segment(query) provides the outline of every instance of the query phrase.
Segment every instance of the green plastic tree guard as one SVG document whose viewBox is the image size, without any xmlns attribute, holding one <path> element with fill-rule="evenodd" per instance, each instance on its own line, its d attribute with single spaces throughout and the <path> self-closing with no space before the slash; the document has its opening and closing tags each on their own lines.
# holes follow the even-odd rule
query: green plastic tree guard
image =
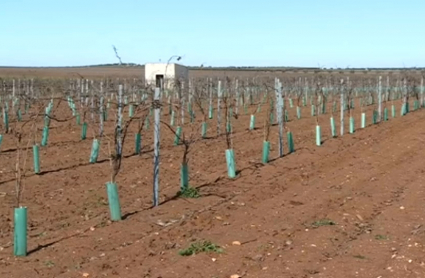
<svg viewBox="0 0 425 278">
<path fill-rule="evenodd" d="M 311 107 L 311 115 L 312 117 L 315 116 L 316 112 L 315 111 L 315 107 L 313 104 Z"/>
<path fill-rule="evenodd" d="M 49 133 L 49 127 L 47 126 L 46 125 L 43 129 L 42 137 L 41 146 L 47 146 Z"/>
<path fill-rule="evenodd" d="M 129 106 L 129 116 L 130 118 L 134 116 L 134 106 L 135 105 L 131 104 Z"/>
<path fill-rule="evenodd" d="M 336 128 L 335 121 L 333 117 L 330 117 L 331 133 L 332 137 L 337 137 Z"/>
<path fill-rule="evenodd" d="M 86 139 L 87 131 L 87 124 L 85 121 L 82 126 L 81 136 L 81 140 L 85 140 Z"/>
<path fill-rule="evenodd" d="M 175 122 L 175 113 L 173 110 L 171 113 L 170 124 L 170 126 L 174 126 Z"/>
<path fill-rule="evenodd" d="M 262 159 L 262 163 L 268 163 L 269 161 L 270 146 L 270 142 L 268 141 L 263 141 L 263 148 Z"/>
<path fill-rule="evenodd" d="M 395 118 L 396 116 L 396 110 L 395 105 L 392 105 L 392 118 Z"/>
<path fill-rule="evenodd" d="M 21 207 L 19 208 L 15 208 L 14 211 L 14 255 L 17 256 L 27 256 L 27 208 L 25 207 Z"/>
<path fill-rule="evenodd" d="M 250 120 L 250 124 L 249 128 L 250 130 L 254 130 L 255 128 L 255 115 L 251 115 Z"/>
<path fill-rule="evenodd" d="M 322 114 L 326 114 L 327 108 L 326 106 L 327 100 L 326 96 L 324 99 L 324 103 L 322 105 Z"/>
<path fill-rule="evenodd" d="M 297 118 L 300 119 L 301 117 L 301 109 L 298 105 L 296 108 Z"/>
<path fill-rule="evenodd" d="M 207 122 L 203 122 L 201 128 L 201 134 L 202 138 L 206 138 L 207 128 Z"/>
<path fill-rule="evenodd" d="M 181 185 L 180 183 L 181 192 L 183 192 L 188 188 L 189 184 L 189 169 L 187 164 L 182 164 L 181 166 L 180 177 Z"/>
<path fill-rule="evenodd" d="M 292 132 L 288 131 L 290 132 L 287 132 L 287 136 L 288 144 L 289 153 L 293 153 L 295 151 L 293 137 Z"/>
<path fill-rule="evenodd" d="M 99 153 L 99 149 L 100 145 L 98 140 L 97 139 L 93 139 L 92 147 L 91 152 L 90 158 L 89 161 L 91 163 L 96 163 L 98 158 Z"/>
<path fill-rule="evenodd" d="M 402 116 L 406 115 L 406 106 L 407 106 L 405 102 L 404 104 L 402 104 L 401 112 L 400 115 Z"/>
<path fill-rule="evenodd" d="M 180 142 L 182 130 L 182 127 L 178 126 L 180 127 L 177 127 L 175 136 L 174 143 L 175 146 L 179 144 Z"/>
<path fill-rule="evenodd" d="M 350 133 L 354 133 L 355 131 L 355 124 L 354 117 L 351 116 L 349 119 L 349 131 Z"/>
<path fill-rule="evenodd" d="M 384 121 L 388 121 L 388 108 L 384 108 Z"/>
<path fill-rule="evenodd" d="M 212 119 L 213 117 L 213 107 L 211 104 L 209 107 L 209 119 Z"/>
<path fill-rule="evenodd" d="M 226 124 L 226 132 L 229 133 L 232 131 L 231 124 L 232 123 L 228 122 Z"/>
<path fill-rule="evenodd" d="M 9 121 L 8 112 L 4 111 L 3 116 L 4 117 L 3 120 L 5 126 L 5 130 L 8 131 L 9 129 Z"/>
<path fill-rule="evenodd" d="M 365 128 L 366 126 L 366 114 L 364 111 L 361 115 L 361 128 Z"/>
<path fill-rule="evenodd" d="M 135 154 L 137 154 L 137 155 L 141 153 L 141 135 L 140 133 L 136 133 L 135 136 Z"/>
<path fill-rule="evenodd" d="M 236 176 L 236 166 L 235 162 L 234 151 L 231 149 L 227 149 L 225 152 L 226 157 L 226 161 L 227 165 L 228 173 L 229 178 L 235 178 Z"/>
<path fill-rule="evenodd" d="M 33 156 L 34 172 L 35 174 L 39 174 L 40 172 L 40 167 L 39 150 L 39 146 L 37 145 L 33 145 Z"/>
<path fill-rule="evenodd" d="M 116 183 L 110 182 L 109 181 L 106 185 L 110 212 L 111 221 L 120 221 L 122 216 L 121 215 L 121 209 L 119 199 L 118 191 Z"/>
<path fill-rule="evenodd" d="M 293 101 L 290 97 L 289 102 L 290 108 L 293 108 Z"/>
<path fill-rule="evenodd" d="M 0 134 L 0 148 L 3 140 L 3 135 Z"/>
<path fill-rule="evenodd" d="M 316 144 L 317 146 L 321 146 L 321 127 L 318 125 L 316 125 Z"/>
</svg>

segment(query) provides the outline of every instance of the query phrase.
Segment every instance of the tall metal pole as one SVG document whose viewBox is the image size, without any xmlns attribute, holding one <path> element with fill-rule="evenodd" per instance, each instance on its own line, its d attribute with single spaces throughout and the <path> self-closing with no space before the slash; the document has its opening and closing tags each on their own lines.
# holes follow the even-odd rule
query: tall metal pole
<svg viewBox="0 0 425 278">
<path fill-rule="evenodd" d="M 123 105 L 122 101 L 123 89 L 123 85 L 120 84 L 119 86 L 118 99 L 118 116 L 116 136 L 117 136 L 117 155 L 120 156 L 122 155 L 122 123 L 123 115 L 122 117 Z"/>
<path fill-rule="evenodd" d="M 340 126 L 340 131 L 341 137 L 344 133 L 344 79 L 341 79 L 341 83 L 340 93 L 341 91 L 340 98 L 340 118 L 341 116 L 340 122 L 341 128 Z"/>
<path fill-rule="evenodd" d="M 277 115 L 279 127 L 279 156 L 283 158 L 283 109 L 284 103 L 282 93 L 282 86 L 280 82 L 277 78 L 275 78 L 275 82 L 276 102 Z"/>
<path fill-rule="evenodd" d="M 378 122 L 381 122 L 382 118 L 382 76 L 379 76 L 378 87 L 378 118 Z"/>
<path fill-rule="evenodd" d="M 421 80 L 420 93 L 421 97 L 420 106 L 423 107 L 424 107 L 424 79 L 422 76 Z"/>
<path fill-rule="evenodd" d="M 221 134 L 221 128 L 220 130 L 221 122 L 221 115 L 220 110 L 222 94 L 221 83 L 221 81 L 218 81 L 217 96 L 218 94 L 217 109 L 217 135 L 220 136 Z"/>
<path fill-rule="evenodd" d="M 101 93 L 100 100 L 100 104 L 99 102 L 100 110 L 100 122 L 99 137 L 101 137 L 103 136 L 104 126 L 104 99 L 103 86 L 103 82 L 101 82 L 100 85 L 100 95 Z"/>
<path fill-rule="evenodd" d="M 153 200 L 154 206 L 159 206 L 159 163 L 160 153 L 159 155 L 160 147 L 160 88 L 155 88 L 153 107 L 154 111 L 154 161 L 153 194 Z"/>
</svg>

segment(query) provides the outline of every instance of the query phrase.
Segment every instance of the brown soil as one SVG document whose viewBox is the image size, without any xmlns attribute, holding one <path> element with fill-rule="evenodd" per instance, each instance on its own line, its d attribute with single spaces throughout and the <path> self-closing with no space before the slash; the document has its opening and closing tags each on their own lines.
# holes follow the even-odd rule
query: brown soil
<svg viewBox="0 0 425 278">
<path fill-rule="evenodd" d="M 52 122 L 48 146 L 40 150 L 42 175 L 31 175 L 26 179 L 23 205 L 29 208 L 29 255 L 24 258 L 13 258 L 13 208 L 15 204 L 13 170 L 16 152 L 11 135 L 5 135 L 0 154 L 0 187 L 1 195 L 0 215 L 0 277 L 16 278 L 45 277 L 142 277 L 163 278 L 186 277 L 227 278 L 234 274 L 244 277 L 306 277 L 372 277 L 425 277 L 424 243 L 425 239 L 425 203 L 422 137 L 425 133 L 425 127 L 418 123 L 425 120 L 425 110 L 420 110 L 401 117 L 397 102 L 397 118 L 371 126 L 371 106 L 367 112 L 369 127 L 337 138 L 330 137 L 329 115 L 320 115 L 324 144 L 318 148 L 315 144 L 315 118 L 310 117 L 310 108 L 303 108 L 303 119 L 295 120 L 295 108 L 290 109 L 290 121 L 287 125 L 294 134 L 296 152 L 277 158 L 277 125 L 271 128 L 272 162 L 264 166 L 261 162 L 265 108 L 257 117 L 258 130 L 248 131 L 250 114 L 244 114 L 234 121 L 233 141 L 239 177 L 233 181 L 227 178 L 224 152 L 226 145 L 224 136 L 216 138 L 216 120 L 209 120 L 208 140 L 199 140 L 190 148 L 190 184 L 199 189 L 201 197 L 197 199 L 174 198 L 179 189 L 179 167 L 183 151 L 183 146 L 173 146 L 173 133 L 162 127 L 161 154 L 160 206 L 152 209 L 152 128 L 143 131 L 144 153 L 140 156 L 133 156 L 133 126 L 125 146 L 126 157 L 117 180 L 124 221 L 110 223 L 105 185 L 110 175 L 106 142 L 102 142 L 102 152 L 96 165 L 88 164 L 91 140 L 80 141 L 80 127 L 73 121 L 62 123 Z M 223 254 L 203 253 L 185 258 L 177 253 L 197 240 L 209 240 L 223 248 Z M 357 127 L 361 121 L 358 107 L 354 112 Z M 328 218 L 334 225 L 316 226 Z M 63 117 L 70 116 L 69 108 L 63 107 Z M 200 134 L 199 112 L 195 131 Z M 187 123 L 184 128 L 187 133 L 192 129 Z M 107 126 L 110 134 L 112 123 L 110 119 Z"/>
<path fill-rule="evenodd" d="M 120 67 L 114 66 L 100 67 L 69 67 L 57 68 L 55 67 L 47 68 L 0 67 L 0 77 L 47 78 L 97 78 L 111 77 L 120 78 L 144 78 L 144 67 Z M 228 77 L 233 78 L 238 78 L 241 80 L 248 78 L 277 76 L 282 77 L 288 77 L 292 78 L 301 76 L 304 77 L 310 77 L 314 75 L 314 70 L 304 70 L 300 69 L 288 70 L 283 71 L 270 69 L 269 71 L 261 70 L 237 70 L 229 68 L 228 70 L 212 69 L 204 68 L 206 69 L 192 69 L 188 71 L 191 78 L 224 78 Z M 349 76 L 356 77 L 361 76 L 374 77 L 379 74 L 379 71 L 357 71 L 353 72 L 349 71 L 322 71 L 321 73 L 326 75 L 332 73 L 334 76 L 342 72 L 344 77 Z M 409 75 L 421 76 L 421 72 L 413 70 L 409 70 Z M 384 75 L 398 74 L 401 72 L 395 71 L 384 72 Z"/>
</svg>

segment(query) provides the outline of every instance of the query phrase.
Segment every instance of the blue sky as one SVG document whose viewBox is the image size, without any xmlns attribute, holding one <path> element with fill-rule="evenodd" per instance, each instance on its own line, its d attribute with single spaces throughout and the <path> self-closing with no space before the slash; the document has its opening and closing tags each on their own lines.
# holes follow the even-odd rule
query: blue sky
<svg viewBox="0 0 425 278">
<path fill-rule="evenodd" d="M 53 0 L 0 0 L 0 66 L 71 66 L 117 62 L 111 45 L 116 45 L 123 62 L 140 63 L 166 61 L 173 55 L 182 55 L 181 64 L 213 66 L 294 66 L 355 67 L 425 67 L 425 0 L 291 0 L 264 0 L 260 1 L 246 0 L 197 0 L 163 0 L 159 1 L 135 0 L 75 0 L 71 1 Z"/>
</svg>

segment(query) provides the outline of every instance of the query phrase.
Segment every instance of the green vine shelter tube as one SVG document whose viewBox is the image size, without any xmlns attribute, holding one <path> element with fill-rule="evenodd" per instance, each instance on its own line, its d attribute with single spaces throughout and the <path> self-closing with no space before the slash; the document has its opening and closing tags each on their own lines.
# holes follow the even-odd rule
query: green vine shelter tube
<svg viewBox="0 0 425 278">
<path fill-rule="evenodd" d="M 250 120 L 250 124 L 249 128 L 250 130 L 254 130 L 255 128 L 255 115 L 251 115 Z"/>
<path fill-rule="evenodd" d="M 289 153 L 293 153 L 295 150 L 293 138 L 292 132 L 288 131 L 290 132 L 287 132 L 287 136 L 288 144 Z"/>
<path fill-rule="evenodd" d="M 140 133 L 136 133 L 135 136 L 135 154 L 137 155 L 141 153 L 141 135 Z"/>
<path fill-rule="evenodd" d="M 355 124 L 354 117 L 351 116 L 349 119 L 349 131 L 350 133 L 354 133 L 355 131 Z"/>
<path fill-rule="evenodd" d="M 98 139 L 93 139 L 92 147 L 91 152 L 90 158 L 89 161 L 91 163 L 96 163 L 98 158 L 100 145 Z"/>
<path fill-rule="evenodd" d="M 25 207 L 14 208 L 14 255 L 17 256 L 27 256 L 27 208 Z"/>
<path fill-rule="evenodd" d="M 262 159 L 262 163 L 268 163 L 269 161 L 270 146 L 270 142 L 268 141 L 263 141 L 263 146 Z"/>
<path fill-rule="evenodd" d="M 170 126 L 174 126 L 175 122 L 175 113 L 173 110 L 171 113 Z"/>
<path fill-rule="evenodd" d="M 207 130 L 207 122 L 203 122 L 201 128 L 201 134 L 202 138 L 206 138 Z"/>
<path fill-rule="evenodd" d="M 39 174 L 40 172 L 40 165 L 39 150 L 39 146 L 37 145 L 33 145 L 33 158 L 34 172 L 35 174 Z"/>
<path fill-rule="evenodd" d="M 321 127 L 318 125 L 316 125 L 316 144 L 317 146 L 321 146 Z"/>
<path fill-rule="evenodd" d="M 384 121 L 388 121 L 389 117 L 388 119 L 388 108 L 385 107 L 384 110 Z"/>
<path fill-rule="evenodd" d="M 330 120 L 331 129 L 331 133 L 332 137 L 336 137 L 337 136 L 336 132 L 336 128 L 335 121 L 333 117 L 331 117 Z"/>
<path fill-rule="evenodd" d="M 129 106 L 129 116 L 130 118 L 134 116 L 134 106 L 135 105 L 131 104 Z"/>
<path fill-rule="evenodd" d="M 227 121 L 226 128 L 227 133 L 230 133 L 232 130 L 231 124 L 232 123 L 228 122 Z"/>
<path fill-rule="evenodd" d="M 122 216 L 121 215 L 121 209 L 119 199 L 118 191 L 116 183 L 110 182 L 109 181 L 106 185 L 107 189 L 108 200 L 110 212 L 111 221 L 120 221 Z"/>
<path fill-rule="evenodd" d="M 47 126 L 46 125 L 43 129 L 42 137 L 41 146 L 47 146 L 49 133 L 49 127 Z"/>
<path fill-rule="evenodd" d="M 177 127 L 175 136 L 174 143 L 175 146 L 179 144 L 180 142 L 182 130 L 182 127 L 178 126 L 180 127 Z"/>
<path fill-rule="evenodd" d="M 87 124 L 85 121 L 82 126 L 81 136 L 81 140 L 85 140 L 87 135 Z"/>
<path fill-rule="evenodd" d="M 226 161 L 227 165 L 228 173 L 229 178 L 235 178 L 236 176 L 236 165 L 235 160 L 234 153 L 233 149 L 227 149 L 225 152 L 226 157 Z"/>
<path fill-rule="evenodd" d="M 366 114 L 364 111 L 361 115 L 361 127 L 362 129 L 366 127 Z"/>
</svg>

